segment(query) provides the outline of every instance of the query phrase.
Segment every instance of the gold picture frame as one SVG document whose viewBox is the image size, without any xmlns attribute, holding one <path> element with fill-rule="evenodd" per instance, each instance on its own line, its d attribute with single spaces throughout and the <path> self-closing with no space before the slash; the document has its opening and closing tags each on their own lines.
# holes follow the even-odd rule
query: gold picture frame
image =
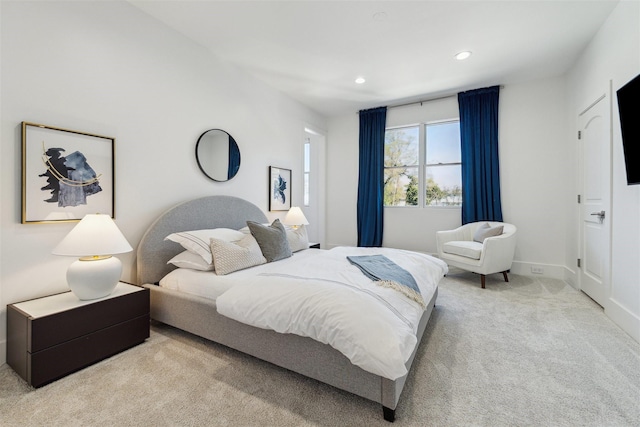
<svg viewBox="0 0 640 427">
<path fill-rule="evenodd" d="M 22 122 L 22 223 L 50 223 L 79 221 L 88 213 L 98 213 L 107 214 L 115 219 L 115 138 L 108 137 L 29 122 Z"/>
</svg>

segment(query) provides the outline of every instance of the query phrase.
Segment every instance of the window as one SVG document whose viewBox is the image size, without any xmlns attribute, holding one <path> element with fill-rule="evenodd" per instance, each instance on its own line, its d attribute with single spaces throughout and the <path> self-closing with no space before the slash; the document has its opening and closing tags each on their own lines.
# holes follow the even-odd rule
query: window
<svg viewBox="0 0 640 427">
<path fill-rule="evenodd" d="M 462 202 L 460 135 L 458 119 L 449 121 L 408 126 L 386 129 L 385 137 L 384 206 L 461 206 Z"/>
<path fill-rule="evenodd" d="M 303 202 L 304 206 L 309 206 L 310 194 L 310 188 L 309 190 L 310 182 L 310 138 L 306 138 L 304 145 L 304 156 L 303 179 Z"/>
<path fill-rule="evenodd" d="M 385 167 L 384 180 L 384 206 L 418 206 L 419 159 L 419 126 L 412 126 L 385 130 L 385 158 L 384 163 Z"/>
<path fill-rule="evenodd" d="M 460 132 L 459 121 L 453 121 L 426 125 L 425 197 L 425 206 L 462 206 L 461 155 Z"/>
</svg>

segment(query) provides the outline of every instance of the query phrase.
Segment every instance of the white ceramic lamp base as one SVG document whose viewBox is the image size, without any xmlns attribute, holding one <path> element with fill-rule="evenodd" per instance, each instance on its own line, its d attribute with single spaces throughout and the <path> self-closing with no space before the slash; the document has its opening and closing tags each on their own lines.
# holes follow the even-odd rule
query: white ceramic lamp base
<svg viewBox="0 0 640 427">
<path fill-rule="evenodd" d="M 105 297 L 112 293 L 120 279 L 122 272 L 122 263 L 118 258 L 111 256 L 107 257 L 93 258 L 88 257 L 79 259 L 70 265 L 67 271 L 67 283 L 74 294 L 81 300 L 90 300 Z"/>
</svg>

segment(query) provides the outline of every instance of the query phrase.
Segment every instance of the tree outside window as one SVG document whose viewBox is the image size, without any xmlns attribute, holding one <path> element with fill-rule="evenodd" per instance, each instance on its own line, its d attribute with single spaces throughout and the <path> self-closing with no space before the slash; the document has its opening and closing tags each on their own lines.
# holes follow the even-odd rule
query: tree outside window
<svg viewBox="0 0 640 427">
<path fill-rule="evenodd" d="M 461 159 L 460 136 L 459 120 L 426 125 L 426 148 L 425 175 L 426 183 L 425 206 L 462 206 Z"/>
<path fill-rule="evenodd" d="M 385 167 L 384 180 L 384 206 L 418 206 L 417 189 L 413 189 L 418 184 L 419 162 L 419 126 L 386 130 L 385 135 L 385 158 L 384 163 Z"/>
</svg>

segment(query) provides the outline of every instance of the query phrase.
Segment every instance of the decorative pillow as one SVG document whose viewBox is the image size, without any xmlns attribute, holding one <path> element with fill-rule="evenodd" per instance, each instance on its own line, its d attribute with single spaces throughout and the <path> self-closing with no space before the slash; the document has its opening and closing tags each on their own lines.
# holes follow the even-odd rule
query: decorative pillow
<svg viewBox="0 0 640 427">
<path fill-rule="evenodd" d="M 503 232 L 503 225 L 497 225 L 492 227 L 489 223 L 485 223 L 478 227 L 474 235 L 473 240 L 477 242 L 482 243 L 486 238 L 501 235 Z"/>
<path fill-rule="evenodd" d="M 301 225 L 298 229 L 294 229 L 289 226 L 284 226 L 287 237 L 291 251 L 295 252 L 309 248 L 308 234 L 305 226 Z M 239 231 L 249 235 L 251 232 L 248 226 L 240 229 Z M 265 226 L 269 226 L 269 224 L 261 224 Z"/>
<path fill-rule="evenodd" d="M 225 275 L 239 270 L 266 263 L 266 261 L 256 240 L 252 235 L 245 235 L 241 240 L 233 242 L 228 242 L 220 239 L 212 238 L 210 240 L 211 251 L 216 274 L 221 275 Z"/>
<path fill-rule="evenodd" d="M 267 262 L 271 262 L 290 257 L 293 255 L 289 244 L 284 226 L 280 222 L 278 218 L 269 226 L 265 226 L 256 222 L 251 221 L 247 221 L 247 225 L 255 238 Z"/>
<path fill-rule="evenodd" d="M 239 229 L 239 231 L 245 234 L 251 234 L 251 232 L 248 226 L 242 227 L 244 228 Z M 261 225 L 268 226 L 271 224 L 267 223 L 266 223 Z M 286 227 L 285 228 L 286 230 Z"/>
<path fill-rule="evenodd" d="M 286 228 L 286 234 L 289 245 L 292 252 L 296 252 L 305 249 L 309 249 L 309 241 L 307 231 L 305 226 L 301 225 L 298 229 L 292 229 Z"/>
<path fill-rule="evenodd" d="M 202 257 L 206 263 L 211 264 L 212 258 L 210 248 L 210 239 L 215 238 L 229 242 L 239 240 L 243 238 L 244 234 L 236 230 L 225 228 L 218 228 L 214 229 L 208 229 L 180 232 L 171 234 L 164 239 L 169 240 L 181 244 L 185 249 Z"/>
<path fill-rule="evenodd" d="M 202 271 L 213 271 L 214 269 L 213 264 L 205 262 L 203 258 L 199 255 L 185 250 L 177 255 L 167 262 L 167 264 L 171 263 L 177 267 L 190 269 Z"/>
</svg>

